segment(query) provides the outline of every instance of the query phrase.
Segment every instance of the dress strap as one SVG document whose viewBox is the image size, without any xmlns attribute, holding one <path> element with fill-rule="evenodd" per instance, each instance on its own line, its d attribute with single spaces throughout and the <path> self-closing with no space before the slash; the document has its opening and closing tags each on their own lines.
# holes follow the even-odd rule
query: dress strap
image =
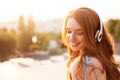
<svg viewBox="0 0 120 80">
<path fill-rule="evenodd" d="M 95 67 L 93 64 L 93 63 L 90 59 L 90 57 L 89 59 L 87 56 L 83 57 L 83 61 L 86 63 L 85 65 L 84 63 L 83 70 L 84 68 L 84 80 L 89 80 L 87 78 L 88 66 L 86 65 L 87 64 L 91 65 L 93 68 L 96 78 L 96 80 L 98 80 L 98 78 Z"/>
</svg>

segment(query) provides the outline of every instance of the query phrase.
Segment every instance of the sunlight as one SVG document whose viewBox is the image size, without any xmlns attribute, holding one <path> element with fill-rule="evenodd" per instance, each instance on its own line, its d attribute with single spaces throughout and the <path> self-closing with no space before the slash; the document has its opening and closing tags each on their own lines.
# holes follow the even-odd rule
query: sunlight
<svg viewBox="0 0 120 80">
<path fill-rule="evenodd" d="M 37 42 L 37 37 L 35 36 L 32 37 L 32 42 L 35 43 Z"/>
<path fill-rule="evenodd" d="M 5 63 L 1 63 L 0 66 L 0 77 L 1 75 L 0 79 L 3 80 L 13 80 L 18 77 L 17 76 L 17 74 L 16 76 L 17 72 L 17 70 L 16 72 L 17 68 L 16 70 L 17 66 L 14 66 L 12 63 L 8 62 L 3 62 Z M 14 76 L 13 77 L 13 75 L 14 75 Z"/>
<path fill-rule="evenodd" d="M 28 16 L 33 15 L 35 19 L 39 19 L 37 18 L 44 20 L 51 19 L 55 17 L 59 17 L 57 16 L 62 17 L 60 16 L 61 14 L 64 15 L 64 13 L 60 11 L 62 10 L 61 9 L 65 9 L 63 5 L 63 7 L 61 7 L 62 1 L 52 0 L 53 1 L 49 0 L 2 0 L 4 1 L 0 1 L 0 10 L 2 10 L 0 14 L 0 19 L 3 19 L 0 21 L 4 21 L 9 19 L 10 17 L 11 19 L 11 15 L 12 16 L 16 17 L 12 19 L 17 20 L 17 17 L 22 14 L 26 17 L 30 17 Z M 65 12 L 67 11 L 65 10 L 63 10 Z"/>
<path fill-rule="evenodd" d="M 1 9 L 0 16 L 0 22 L 10 21 L 10 20 L 14 21 L 18 20 L 18 18 L 21 14 L 25 16 L 26 18 L 30 16 L 31 15 L 33 15 L 35 20 L 42 20 L 44 21 L 50 19 L 56 18 L 65 17 L 68 12 L 73 9 L 76 8 L 83 6 L 90 7 L 94 9 L 99 13 L 100 13 L 104 20 L 110 17 L 112 17 L 116 18 L 120 17 L 119 4 L 120 1 L 118 0 L 112 0 L 108 2 L 109 1 L 102 0 L 98 1 L 94 0 L 88 1 L 90 0 L 1 0 L 0 3 L 0 11 Z"/>
</svg>

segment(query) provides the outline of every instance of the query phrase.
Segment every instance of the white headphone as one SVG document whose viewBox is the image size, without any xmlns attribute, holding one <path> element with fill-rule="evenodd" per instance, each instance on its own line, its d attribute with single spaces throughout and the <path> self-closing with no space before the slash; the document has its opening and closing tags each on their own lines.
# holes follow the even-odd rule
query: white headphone
<svg viewBox="0 0 120 80">
<path fill-rule="evenodd" d="M 102 39 L 103 30 L 103 26 L 101 18 L 99 18 L 100 20 L 100 30 L 97 30 L 97 31 L 95 35 L 95 41 L 96 39 L 99 43 Z"/>
</svg>

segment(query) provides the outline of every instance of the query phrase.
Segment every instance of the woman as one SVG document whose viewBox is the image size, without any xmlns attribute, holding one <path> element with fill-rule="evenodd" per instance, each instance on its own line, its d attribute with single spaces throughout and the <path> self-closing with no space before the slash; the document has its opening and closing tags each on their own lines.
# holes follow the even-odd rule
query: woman
<svg viewBox="0 0 120 80">
<path fill-rule="evenodd" d="M 120 80 L 120 73 L 118 69 L 120 66 L 117 64 L 116 63 L 113 56 L 114 54 L 114 49 L 113 45 L 114 41 L 113 40 L 108 33 L 105 28 L 100 18 L 97 13 L 93 10 L 89 8 L 81 7 L 83 8 L 79 8 L 70 12 L 66 19 L 63 31 L 62 37 L 64 42 L 67 46 L 69 54 L 69 57 L 67 65 L 68 69 L 67 73 L 68 77 L 69 80 Z"/>
</svg>

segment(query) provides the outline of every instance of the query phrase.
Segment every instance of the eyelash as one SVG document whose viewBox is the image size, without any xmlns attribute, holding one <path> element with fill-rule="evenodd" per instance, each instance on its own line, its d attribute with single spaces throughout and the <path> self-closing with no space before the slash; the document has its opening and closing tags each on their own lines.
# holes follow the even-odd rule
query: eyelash
<svg viewBox="0 0 120 80">
<path fill-rule="evenodd" d="M 82 32 L 78 32 L 75 34 L 81 35 L 84 33 Z M 66 31 L 67 33 L 71 33 L 71 31 Z"/>
<path fill-rule="evenodd" d="M 83 32 L 79 32 L 76 34 L 81 35 L 83 34 Z"/>
<path fill-rule="evenodd" d="M 71 33 L 71 31 L 66 31 L 67 33 Z"/>
</svg>

